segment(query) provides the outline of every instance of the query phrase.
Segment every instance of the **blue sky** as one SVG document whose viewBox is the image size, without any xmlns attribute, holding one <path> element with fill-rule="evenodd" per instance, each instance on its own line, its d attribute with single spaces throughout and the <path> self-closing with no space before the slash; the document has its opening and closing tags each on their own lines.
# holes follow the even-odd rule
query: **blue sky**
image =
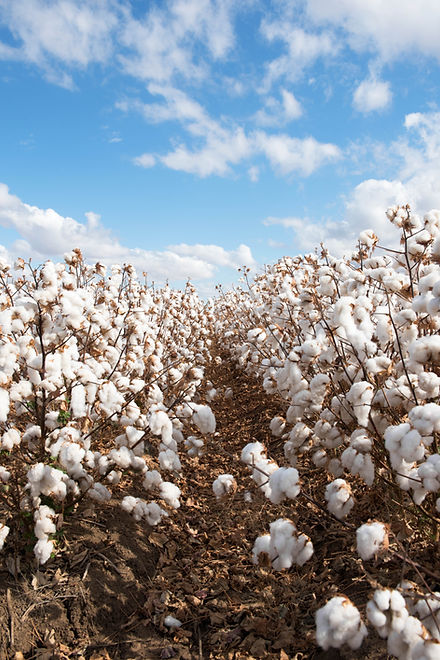
<svg viewBox="0 0 440 660">
<path fill-rule="evenodd" d="M 0 254 L 9 260 L 21 255 L 38 263 L 80 246 L 89 261 L 130 262 L 159 283 L 167 278 L 178 286 L 190 276 L 202 293 L 212 291 L 215 282 L 233 282 L 239 264 L 258 268 L 284 255 L 312 251 L 322 240 L 335 255 L 350 249 L 362 229 L 372 228 L 387 242 L 394 238 L 384 213 L 390 204 L 410 202 L 419 214 L 440 206 L 440 39 L 440 3 L 436 0 L 233 0 L 0 0 Z"/>
</svg>

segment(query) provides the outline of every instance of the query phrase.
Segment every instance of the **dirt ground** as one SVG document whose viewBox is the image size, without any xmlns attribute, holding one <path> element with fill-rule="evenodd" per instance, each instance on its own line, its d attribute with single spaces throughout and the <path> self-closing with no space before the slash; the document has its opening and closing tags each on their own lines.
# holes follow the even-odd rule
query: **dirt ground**
<svg viewBox="0 0 440 660">
<path fill-rule="evenodd" d="M 220 394 L 211 404 L 217 418 L 217 430 L 201 458 L 182 457 L 183 474 L 175 480 L 182 491 L 182 507 L 153 530 L 135 522 L 114 503 L 101 510 L 84 508 L 65 522 L 57 556 L 38 571 L 30 555 L 21 559 L 20 570 L 14 578 L 14 558 L 4 556 L 0 574 L 0 657 L 6 660 L 66 658 L 101 660 L 174 658 L 193 659 L 225 658 L 229 659 L 260 658 L 290 659 L 387 658 L 382 641 L 372 632 L 359 652 L 320 651 L 316 646 L 314 636 L 314 612 L 332 596 L 342 592 L 363 610 L 380 571 L 380 584 L 394 586 L 404 577 L 414 578 L 409 566 L 392 558 L 379 567 L 370 561 L 368 572 L 353 552 L 354 532 L 329 517 L 311 501 L 322 502 L 327 478 L 312 466 L 299 466 L 304 488 L 310 499 L 301 496 L 285 505 L 272 505 L 256 488 L 238 457 L 246 442 L 258 440 L 267 445 L 271 457 L 282 462 L 282 441 L 270 437 L 269 420 L 281 411 L 279 402 L 263 393 L 260 386 L 225 360 L 221 365 L 212 364 L 209 376 Z M 300 531 L 310 535 L 316 552 L 306 566 L 279 572 L 252 564 L 252 547 L 257 536 L 268 531 L 270 522 L 280 517 L 292 518 Z M 232 473 L 239 484 L 236 493 L 224 501 L 216 501 L 211 484 L 220 473 Z M 382 520 L 386 517 L 387 503 L 372 500 L 367 489 L 356 507 L 361 513 L 380 511 Z M 168 614 L 180 619 L 182 627 L 172 632 L 163 623 Z M 225 388 L 232 387 L 233 397 L 224 398 Z M 247 490 L 253 495 L 250 502 L 243 497 Z M 435 571 L 436 558 L 428 563 Z"/>
</svg>

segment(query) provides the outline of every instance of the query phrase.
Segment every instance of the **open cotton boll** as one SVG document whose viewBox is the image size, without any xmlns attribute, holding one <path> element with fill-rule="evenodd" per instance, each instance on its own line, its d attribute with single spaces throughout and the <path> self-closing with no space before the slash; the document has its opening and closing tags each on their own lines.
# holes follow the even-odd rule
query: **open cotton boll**
<svg viewBox="0 0 440 660">
<path fill-rule="evenodd" d="M 281 467 L 272 472 L 269 478 L 269 498 L 273 504 L 278 504 L 286 499 L 295 499 L 300 492 L 299 479 L 299 472 L 293 467 Z"/>
<path fill-rule="evenodd" d="M 437 365 L 440 364 L 440 335 L 429 335 L 414 340 L 410 345 L 408 350 L 409 350 L 410 359 L 417 363 L 424 365 L 429 364 L 433 364 Z"/>
<path fill-rule="evenodd" d="M 347 516 L 355 504 L 352 495 L 350 485 L 345 480 L 338 478 L 326 486 L 325 497 L 327 504 L 328 510 L 340 520 Z"/>
<path fill-rule="evenodd" d="M 374 394 L 374 388 L 369 382 L 363 381 L 353 383 L 346 397 L 347 401 L 351 404 L 353 411 L 360 426 L 366 427 L 368 424 L 369 415 Z"/>
<path fill-rule="evenodd" d="M 180 502 L 179 500 L 181 493 L 180 489 L 174 484 L 170 482 L 161 482 L 159 489 L 159 494 L 162 499 L 168 504 L 172 507 L 176 509 L 180 507 Z"/>
<path fill-rule="evenodd" d="M 65 499 L 67 493 L 66 482 L 67 476 L 60 470 L 51 467 L 42 463 L 38 463 L 27 472 L 27 477 L 32 497 L 37 497 L 41 494 L 54 497 L 60 500 Z"/>
<path fill-rule="evenodd" d="M 157 470 L 149 470 L 144 473 L 143 486 L 146 490 L 149 490 L 160 486 L 163 480 L 160 474 Z"/>
<path fill-rule="evenodd" d="M 86 416 L 86 391 L 84 387 L 81 383 L 79 383 L 72 387 L 71 394 L 71 399 L 70 406 L 72 417 L 77 419 L 82 418 Z"/>
<path fill-rule="evenodd" d="M 258 563 L 266 564 L 267 561 L 271 562 L 271 544 L 270 546 L 271 538 L 271 534 L 265 534 L 260 536 L 256 539 L 254 544 L 252 553 L 253 555 L 252 560 L 254 564 L 260 564 Z"/>
<path fill-rule="evenodd" d="M 11 428 L 6 432 L 2 435 L 1 440 L 1 445 L 0 443 L 1 448 L 8 451 L 12 450 L 14 446 L 19 445 L 21 441 L 21 436 L 19 431 L 15 428 Z"/>
<path fill-rule="evenodd" d="M 144 518 L 149 525 L 154 526 L 158 524 L 163 517 L 169 515 L 155 502 L 148 503 L 143 500 L 142 499 L 130 496 L 125 496 L 121 502 L 121 506 L 126 513 L 131 513 L 136 521 L 139 521 Z"/>
<path fill-rule="evenodd" d="M 195 405 L 195 411 L 192 417 L 192 420 L 202 434 L 214 434 L 216 427 L 216 422 L 215 417 L 210 407 L 206 405 Z"/>
<path fill-rule="evenodd" d="M 54 546 L 53 542 L 46 537 L 38 540 L 34 547 L 34 553 L 38 563 L 41 565 L 46 563 L 54 550 Z"/>
<path fill-rule="evenodd" d="M 213 491 L 216 496 L 217 500 L 224 498 L 227 494 L 235 492 L 237 485 L 235 478 L 229 474 L 220 474 L 217 478 L 212 485 Z"/>
<path fill-rule="evenodd" d="M 188 455 L 191 457 L 201 456 L 203 453 L 204 441 L 194 436 L 189 436 L 184 442 Z"/>
<path fill-rule="evenodd" d="M 53 521 L 53 518 L 56 517 L 55 511 L 49 507 L 45 505 L 41 505 L 34 513 L 34 519 L 35 523 L 34 530 L 35 536 L 39 539 L 47 538 L 47 536 L 56 532 L 56 527 Z"/>
<path fill-rule="evenodd" d="M 0 466 L 0 482 L 4 484 L 5 484 L 9 481 L 11 474 L 11 473 L 2 466 Z"/>
<path fill-rule="evenodd" d="M 428 636 L 425 628 L 419 619 L 413 616 L 408 616 L 403 625 L 402 629 L 398 630 L 392 630 L 388 636 L 387 647 L 388 653 L 394 655 L 400 660 L 415 660 L 413 652 L 416 646 L 424 643 L 424 637 Z M 427 658 L 425 653 L 421 658 Z"/>
<path fill-rule="evenodd" d="M 377 521 L 373 521 L 364 524 L 359 527 L 356 532 L 357 550 L 360 557 L 364 560 L 368 560 L 378 555 L 386 550 L 389 544 L 388 537 L 388 533 L 386 525 Z"/>
<path fill-rule="evenodd" d="M 0 386 L 0 422 L 6 422 L 8 417 L 10 404 L 9 393 L 7 390 Z"/>
<path fill-rule="evenodd" d="M 279 416 L 275 416 L 271 421 L 269 426 L 271 432 L 274 437 L 280 437 L 283 433 L 285 429 L 286 425 L 286 421 L 283 417 Z"/>
<path fill-rule="evenodd" d="M 3 524 L 0 524 L 0 550 L 2 550 L 4 545 L 4 543 L 9 533 L 10 529 L 9 527 Z"/>
<path fill-rule="evenodd" d="M 440 641 L 440 592 L 433 592 L 432 596 L 428 593 L 415 604 L 415 611 L 418 616 L 434 639 Z"/>
<path fill-rule="evenodd" d="M 266 457 L 266 448 L 262 443 L 258 442 L 249 443 L 242 449 L 241 456 L 241 461 L 250 467 L 251 467 L 257 462 Z"/>
<path fill-rule="evenodd" d="M 111 498 L 111 492 L 102 484 L 98 482 L 94 484 L 92 488 L 87 491 L 87 496 L 96 501 L 101 502 L 108 502 Z"/>
<path fill-rule="evenodd" d="M 176 452 L 170 449 L 166 449 L 159 452 L 158 458 L 161 469 L 169 471 L 181 471 L 181 463 L 179 457 Z"/>
<path fill-rule="evenodd" d="M 267 554 L 275 570 L 289 569 L 293 563 L 302 566 L 313 554 L 313 546 L 309 538 L 305 535 L 300 533 L 292 522 L 286 519 L 278 519 L 270 524 L 270 534 L 261 536 L 256 539 L 253 549 L 253 563 L 259 563 L 261 553 Z"/>
<path fill-rule="evenodd" d="M 408 417 L 412 426 L 423 436 L 429 436 L 436 432 L 440 432 L 440 405 L 431 402 L 424 405 L 415 406 L 409 413 Z"/>
<path fill-rule="evenodd" d="M 404 597 L 397 590 L 383 589 L 377 589 L 367 604 L 366 613 L 367 611 L 367 617 L 370 622 L 376 629 L 379 635 L 383 638 L 387 637 L 391 631 L 401 632 L 409 615 Z"/>
<path fill-rule="evenodd" d="M 345 643 L 352 649 L 358 649 L 362 644 L 364 638 L 367 634 L 367 630 L 365 625 L 362 621 L 358 610 L 349 599 L 344 596 L 336 596 L 327 602 L 325 606 L 317 610 L 315 617 L 316 621 L 316 639 L 319 646 L 325 650 L 332 648 L 341 648 Z"/>
</svg>

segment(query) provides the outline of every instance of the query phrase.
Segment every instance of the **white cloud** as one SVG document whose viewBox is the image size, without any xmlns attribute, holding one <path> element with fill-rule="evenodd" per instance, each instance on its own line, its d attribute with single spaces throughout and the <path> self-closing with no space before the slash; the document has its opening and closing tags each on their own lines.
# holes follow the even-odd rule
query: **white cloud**
<svg viewBox="0 0 440 660">
<path fill-rule="evenodd" d="M 440 179 L 440 113 L 413 113 L 406 116 L 404 125 L 407 132 L 397 141 L 388 145 L 388 149 L 399 162 L 398 170 L 393 178 L 387 179 L 370 178 L 359 183 L 346 198 L 344 217 L 343 221 L 328 220 L 321 223 L 307 218 L 288 217 L 278 218 L 270 217 L 263 221 L 266 226 L 279 225 L 293 232 L 295 239 L 295 245 L 299 252 L 310 251 L 323 242 L 328 250 L 335 255 L 349 254 L 354 248 L 360 232 L 368 228 L 373 229 L 380 239 L 382 245 L 396 247 L 398 233 L 385 216 L 386 209 L 392 205 L 409 203 L 415 212 L 423 214 L 434 208 L 440 208 L 440 189 L 438 183 Z"/>
<path fill-rule="evenodd" d="M 203 244 L 190 245 L 183 243 L 184 244 L 172 245 L 168 248 L 175 253 L 182 256 L 194 256 L 208 261 L 208 262 L 217 266 L 235 268 L 243 266 L 254 266 L 256 262 L 253 257 L 250 249 L 246 244 L 241 244 L 237 250 L 227 251 L 222 247 L 214 245 L 201 245 Z"/>
<path fill-rule="evenodd" d="M 344 29 L 350 47 L 354 50 L 370 52 L 378 56 L 383 61 L 390 61 L 404 54 L 408 54 L 412 52 L 440 59 L 440 41 L 438 37 L 438 26 L 440 22 L 440 4 L 435 0 L 367 0 L 313 0 L 306 0 L 305 4 L 307 15 L 317 26 L 328 25 Z"/>
<path fill-rule="evenodd" d="M 305 68 L 311 66 L 320 58 L 330 59 L 336 56 L 340 49 L 340 44 L 331 32 L 325 31 L 317 34 L 300 28 L 296 17 L 291 21 L 287 16 L 282 20 L 273 20 L 267 19 L 262 22 L 261 29 L 263 36 L 270 42 L 278 40 L 284 42 L 286 52 L 268 63 L 262 87 L 262 91 L 269 89 L 273 83 L 282 78 L 289 80 L 294 80 L 301 76 Z M 287 14 L 290 11 L 288 7 Z"/>
<path fill-rule="evenodd" d="M 329 143 L 320 143 L 312 137 L 302 139 L 290 137 L 282 134 L 276 135 L 269 135 L 263 132 L 258 132 L 255 136 L 257 146 L 260 152 L 264 153 L 274 168 L 284 175 L 286 175 L 296 172 L 304 176 L 308 176 L 323 165 L 341 158 L 342 154 L 340 150 L 336 145 Z"/>
<path fill-rule="evenodd" d="M 57 69 L 59 63 L 83 69 L 93 62 L 106 62 L 113 52 L 113 33 L 117 26 L 118 15 L 106 0 L 78 0 L 56 0 L 49 4 L 40 0 L 0 0 L 0 19 L 6 24 L 17 43 L 16 48 L 0 45 L 0 57 L 11 59 L 18 59 L 30 62 L 44 69 L 49 80 L 64 87 L 73 87 L 71 76 Z"/>
<path fill-rule="evenodd" d="M 162 251 L 143 250 L 122 245 L 110 231 L 102 225 L 99 215 L 91 212 L 86 213 L 87 223 L 83 224 L 71 218 L 62 216 L 52 209 L 43 209 L 23 203 L 17 196 L 12 195 L 6 185 L 0 183 L 0 226 L 9 229 L 13 229 L 21 236 L 13 245 L 9 256 L 33 257 L 38 261 L 48 258 L 57 258 L 75 247 L 79 247 L 88 261 L 100 261 L 107 264 L 120 263 L 130 263 L 140 270 L 148 272 L 150 278 L 160 280 L 207 279 L 213 277 L 218 267 L 234 268 L 238 265 L 253 265 L 254 261 L 249 247 L 241 244 L 237 250 L 227 251 L 216 245 L 178 245 Z M 0 246 L 0 256 L 4 255 L 6 248 Z"/>
<path fill-rule="evenodd" d="M 139 156 L 138 156 L 133 159 L 133 163 L 138 166 L 144 168 L 149 168 L 153 167 L 156 163 L 156 159 L 154 155 L 149 153 L 145 153 Z"/>
<path fill-rule="evenodd" d="M 264 108 L 258 111 L 255 116 L 256 123 L 265 126 L 272 126 L 283 125 L 302 116 L 303 110 L 300 103 L 292 93 L 284 89 L 281 89 L 281 102 L 277 101 L 274 97 L 267 97 Z"/>
<path fill-rule="evenodd" d="M 361 83 L 356 89 L 353 98 L 353 105 L 358 112 L 367 113 L 385 109 L 391 104 L 392 98 L 392 94 L 389 82 L 380 81 L 374 78 L 368 78 Z"/>
<path fill-rule="evenodd" d="M 254 183 L 258 182 L 260 172 L 258 167 L 256 166 L 251 166 L 248 170 L 248 175 L 250 180 Z"/>
</svg>

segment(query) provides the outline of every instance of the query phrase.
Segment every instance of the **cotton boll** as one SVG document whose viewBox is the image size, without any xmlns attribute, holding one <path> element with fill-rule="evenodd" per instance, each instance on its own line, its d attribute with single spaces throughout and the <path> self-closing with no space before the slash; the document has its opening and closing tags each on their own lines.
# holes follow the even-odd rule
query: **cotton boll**
<svg viewBox="0 0 440 660">
<path fill-rule="evenodd" d="M 216 422 L 215 417 L 210 407 L 206 405 L 196 405 L 192 420 L 202 434 L 214 434 L 216 427 Z"/>
<path fill-rule="evenodd" d="M 280 467 L 271 473 L 269 480 L 269 498 L 273 504 L 278 504 L 285 499 L 295 499 L 300 491 L 298 471 L 293 467 L 288 468 Z"/>
<path fill-rule="evenodd" d="M 433 364 L 437 365 L 440 364 L 440 335 L 431 335 L 429 336 L 425 336 L 414 340 L 409 347 L 409 353 L 411 360 L 412 360 L 423 365 L 429 364 Z"/>
<path fill-rule="evenodd" d="M 218 501 L 226 497 L 225 496 L 236 491 L 237 485 L 235 478 L 229 474 L 220 474 L 217 478 L 212 485 L 213 491 Z"/>
<path fill-rule="evenodd" d="M 249 443 L 242 449 L 241 456 L 241 461 L 250 467 L 258 461 L 266 457 L 266 448 L 262 443 L 258 442 L 252 442 L 254 443 Z"/>
<path fill-rule="evenodd" d="M 1 438 L 1 448 L 8 451 L 12 451 L 13 447 L 19 445 L 21 441 L 21 436 L 19 432 L 16 428 L 12 428 L 3 434 Z"/>
<path fill-rule="evenodd" d="M 41 565 L 46 563 L 54 550 L 54 546 L 53 542 L 46 537 L 38 540 L 34 547 L 34 553 L 38 563 Z"/>
<path fill-rule="evenodd" d="M 175 509 L 180 508 L 180 502 L 179 500 L 181 493 L 180 489 L 174 484 L 170 482 L 161 482 L 159 489 L 159 494 L 162 499 L 168 504 Z"/>
<path fill-rule="evenodd" d="M 56 517 L 55 511 L 49 507 L 45 505 L 41 505 L 34 513 L 34 519 L 35 523 L 34 530 L 35 536 L 39 539 L 44 539 L 48 537 L 48 535 L 56 533 L 56 527 L 53 521 L 53 518 Z"/>
<path fill-rule="evenodd" d="M 150 490 L 159 487 L 162 483 L 162 478 L 160 474 L 157 470 L 149 470 L 144 473 L 143 487 L 147 490 Z"/>
<path fill-rule="evenodd" d="M 158 458 L 161 469 L 169 471 L 181 471 L 181 464 L 178 456 L 172 449 L 168 449 L 159 452 Z"/>
<path fill-rule="evenodd" d="M 11 473 L 2 466 L 0 466 L 0 482 L 4 484 L 5 484 L 9 481 L 11 474 Z"/>
<path fill-rule="evenodd" d="M 32 497 L 37 497 L 41 494 L 54 497 L 60 500 L 65 499 L 67 493 L 66 482 L 66 476 L 63 472 L 42 463 L 38 463 L 27 472 L 27 477 Z"/>
<path fill-rule="evenodd" d="M 9 527 L 3 524 L 0 524 L 0 550 L 2 550 L 4 545 L 4 543 L 9 533 L 10 529 Z"/>
<path fill-rule="evenodd" d="M 374 389 L 370 382 L 362 381 L 353 384 L 346 397 L 347 401 L 352 405 L 353 411 L 360 426 L 366 427 L 368 423 L 369 414 L 374 394 Z"/>
<path fill-rule="evenodd" d="M 0 422 L 6 422 L 8 417 L 10 404 L 9 396 L 9 392 L 4 388 L 0 387 Z"/>
<path fill-rule="evenodd" d="M 424 405 L 415 406 L 409 413 L 409 419 L 412 426 L 423 436 L 429 436 L 436 432 L 440 432 L 440 406 L 435 403 L 427 403 Z"/>
<path fill-rule="evenodd" d="M 261 536 L 256 539 L 253 550 L 253 562 L 258 563 L 260 554 L 263 553 L 267 554 L 275 570 L 280 570 L 291 567 L 293 563 L 301 566 L 313 555 L 313 546 L 309 538 L 305 535 L 299 533 L 295 526 L 291 521 L 284 519 L 279 519 L 270 524 L 270 534 Z"/>
<path fill-rule="evenodd" d="M 328 510 L 340 520 L 346 517 L 353 507 L 354 505 L 354 501 L 351 492 L 351 487 L 344 479 L 337 479 L 326 486 L 325 497 L 327 504 Z"/>
<path fill-rule="evenodd" d="M 407 658 L 412 660 L 414 658 L 413 653 L 414 648 L 421 642 L 423 643 L 423 638 L 426 634 L 426 630 L 421 622 L 415 617 L 408 615 L 401 630 L 392 630 L 388 636 L 387 649 L 389 653 L 400 659 L 406 660 Z"/>
<path fill-rule="evenodd" d="M 184 442 L 187 452 L 190 457 L 194 457 L 203 455 L 204 441 L 194 436 L 189 436 Z"/>
<path fill-rule="evenodd" d="M 87 496 L 96 501 L 101 502 L 108 502 L 111 498 L 111 493 L 103 484 L 99 483 L 95 483 L 92 488 L 87 491 Z"/>
<path fill-rule="evenodd" d="M 384 589 L 379 589 L 374 592 L 373 597 L 367 604 L 367 617 L 370 622 L 376 629 L 379 635 L 383 638 L 387 637 L 392 631 L 399 633 L 401 632 L 409 615 L 404 597 L 396 590 Z"/>
<path fill-rule="evenodd" d="M 265 534 L 256 538 L 252 551 L 253 555 L 252 560 L 255 565 L 261 563 L 266 564 L 265 558 L 267 555 L 267 561 L 270 562 L 271 561 L 270 554 L 271 548 L 270 544 L 271 540 L 271 534 Z"/>
<path fill-rule="evenodd" d="M 316 622 L 316 639 L 319 646 L 325 650 L 332 648 L 341 648 L 345 643 L 352 649 L 358 649 L 362 644 L 364 638 L 367 634 L 367 629 L 362 621 L 358 610 L 349 599 L 343 596 L 338 596 L 333 598 L 317 611 L 315 616 Z"/>
<path fill-rule="evenodd" d="M 357 551 L 360 557 L 364 560 L 368 560 L 380 554 L 386 550 L 389 544 L 387 527 L 382 522 L 373 521 L 362 525 L 356 530 Z"/>
<path fill-rule="evenodd" d="M 86 391 L 83 385 L 80 383 L 72 387 L 71 394 L 71 399 L 70 406 L 72 417 L 76 419 L 82 418 L 86 416 Z"/>
</svg>

